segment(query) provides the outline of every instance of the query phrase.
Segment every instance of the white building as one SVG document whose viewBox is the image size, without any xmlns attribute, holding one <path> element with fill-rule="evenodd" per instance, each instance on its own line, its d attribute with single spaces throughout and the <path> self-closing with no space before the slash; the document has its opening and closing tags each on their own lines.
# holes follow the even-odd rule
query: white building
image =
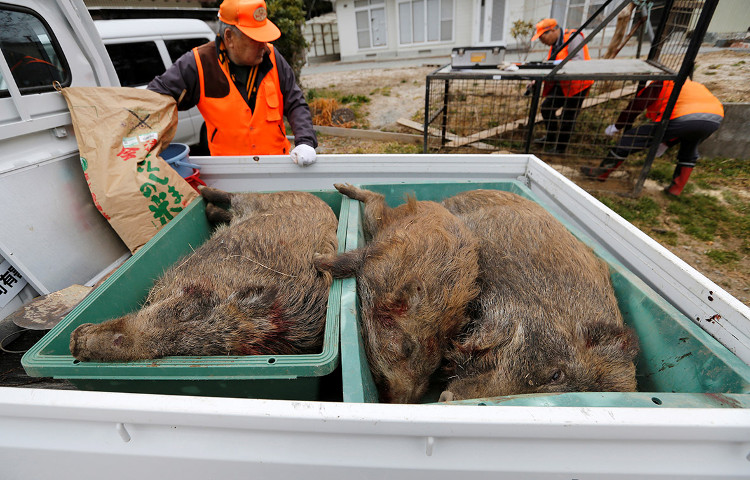
<svg viewBox="0 0 750 480">
<path fill-rule="evenodd" d="M 524 20 L 534 23 L 543 18 L 553 16 L 561 20 L 580 23 L 603 2 L 598 0 L 334 0 L 334 7 L 338 21 L 341 59 L 345 61 L 384 58 L 447 55 L 455 47 L 478 46 L 498 46 L 513 47 L 515 43 L 509 32 L 515 20 Z"/>
<path fill-rule="evenodd" d="M 341 60 L 348 61 L 402 57 L 437 56 L 449 55 L 453 47 L 503 46 L 510 49 L 516 44 L 510 33 L 514 21 L 523 20 L 534 23 L 545 17 L 555 17 L 563 27 L 577 28 L 603 4 L 603 0 L 332 0 L 337 18 Z M 746 0 L 722 0 L 719 4 L 707 32 L 745 32 L 750 24 L 750 10 L 745 7 Z M 614 22 L 594 41 L 597 46 L 606 48 L 605 40 L 614 30 Z M 618 0 L 607 6 L 606 14 L 620 4 Z"/>
</svg>

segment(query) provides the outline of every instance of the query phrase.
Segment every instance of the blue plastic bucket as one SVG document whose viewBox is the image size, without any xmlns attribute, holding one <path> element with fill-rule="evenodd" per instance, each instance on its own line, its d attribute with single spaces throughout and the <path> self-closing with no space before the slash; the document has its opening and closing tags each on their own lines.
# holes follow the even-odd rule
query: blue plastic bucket
<svg viewBox="0 0 750 480">
<path fill-rule="evenodd" d="M 194 169 L 199 169 L 199 166 L 188 162 L 189 146 L 185 144 L 177 143 L 172 143 L 159 155 L 184 178 L 194 174 Z"/>
</svg>

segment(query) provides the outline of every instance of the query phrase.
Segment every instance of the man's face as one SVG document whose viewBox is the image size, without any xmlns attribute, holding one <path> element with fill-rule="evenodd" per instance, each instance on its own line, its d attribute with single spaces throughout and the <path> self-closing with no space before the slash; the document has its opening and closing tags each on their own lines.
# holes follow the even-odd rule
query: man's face
<svg viewBox="0 0 750 480">
<path fill-rule="evenodd" d="M 261 63 L 264 53 L 267 49 L 266 43 L 255 41 L 238 30 L 228 28 L 225 32 L 225 42 L 230 60 L 236 65 L 245 66 L 255 66 Z"/>
<path fill-rule="evenodd" d="M 547 31 L 540 36 L 539 40 L 546 45 L 550 46 L 554 45 L 558 38 L 560 33 L 560 28 L 554 28 Z"/>
</svg>

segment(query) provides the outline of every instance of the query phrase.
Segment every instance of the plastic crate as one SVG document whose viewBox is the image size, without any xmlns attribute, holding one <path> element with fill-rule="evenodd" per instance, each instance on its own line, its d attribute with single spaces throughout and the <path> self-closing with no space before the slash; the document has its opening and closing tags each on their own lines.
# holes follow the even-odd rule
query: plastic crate
<svg viewBox="0 0 750 480">
<path fill-rule="evenodd" d="M 171 265 L 207 240 L 211 233 L 211 226 L 205 218 L 205 202 L 198 198 L 159 232 L 23 356 L 22 364 L 28 375 L 66 379 L 80 389 L 127 392 L 306 400 L 322 399 L 331 400 L 341 399 L 341 387 L 337 369 L 339 362 L 339 333 L 342 280 L 334 280 L 329 295 L 322 353 L 317 354 L 236 356 L 177 356 L 133 362 L 80 362 L 70 355 L 69 342 L 71 332 L 82 323 L 98 323 L 138 309 L 156 279 Z M 343 251 L 350 201 L 335 191 L 311 192 L 329 204 L 339 219 L 337 235 L 339 251 Z"/>
<path fill-rule="evenodd" d="M 612 282 L 625 323 L 636 330 L 642 349 L 636 361 L 638 392 L 617 393 L 591 392 L 521 395 L 457 401 L 452 403 L 479 405 L 565 406 L 650 407 L 750 407 L 750 367 L 665 300 L 612 256 L 606 249 L 559 217 L 555 215 L 576 237 L 594 249 L 595 253 L 608 263 Z M 345 402 L 378 402 L 378 394 L 369 369 L 362 339 L 357 307 L 342 311 L 341 344 L 343 397 Z M 418 200 L 439 201 L 463 191 L 483 188 L 509 191 L 539 203 L 553 213 L 522 183 L 514 181 L 491 183 L 446 183 L 359 185 L 363 188 L 384 194 L 389 205 L 393 207 L 403 203 L 407 194 L 414 194 Z M 350 206 L 346 249 L 351 250 L 364 245 L 362 222 L 363 207 Z M 423 404 L 435 402 L 445 384 L 432 381 L 430 389 L 422 400 Z"/>
</svg>

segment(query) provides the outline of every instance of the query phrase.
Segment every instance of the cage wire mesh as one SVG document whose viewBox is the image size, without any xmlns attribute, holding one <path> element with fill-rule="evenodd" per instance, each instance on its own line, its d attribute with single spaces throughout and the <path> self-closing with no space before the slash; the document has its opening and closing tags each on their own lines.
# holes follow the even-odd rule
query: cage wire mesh
<svg viewBox="0 0 750 480">
<path fill-rule="evenodd" d="M 716 1 L 674 0 L 652 11 L 658 26 L 646 62 L 655 67 L 651 73 L 613 73 L 603 69 L 587 76 L 545 72 L 526 75 L 523 70 L 508 72 L 496 70 L 453 70 L 450 65 L 441 68 L 427 76 L 426 85 L 424 148 L 426 153 L 532 153 L 545 160 L 564 157 L 568 166 L 589 165 L 604 158 L 617 143 L 619 136 L 610 136 L 605 133 L 606 126 L 614 124 L 638 91 L 651 81 L 676 80 L 682 75 L 686 76 L 695 58 L 700 42 L 690 42 L 696 31 L 702 36 L 713 10 L 702 16 L 706 3 L 714 9 Z M 642 153 L 629 160 L 630 170 L 626 169 L 614 176 L 625 176 L 632 181 L 656 137 L 652 128 L 647 137 L 638 140 Z M 585 82 L 590 85 L 572 99 L 564 95 L 559 88 L 549 88 L 559 82 Z M 632 124 L 633 129 L 645 124 L 648 120 L 641 113 Z M 539 83 L 535 102 L 533 82 Z"/>
</svg>

